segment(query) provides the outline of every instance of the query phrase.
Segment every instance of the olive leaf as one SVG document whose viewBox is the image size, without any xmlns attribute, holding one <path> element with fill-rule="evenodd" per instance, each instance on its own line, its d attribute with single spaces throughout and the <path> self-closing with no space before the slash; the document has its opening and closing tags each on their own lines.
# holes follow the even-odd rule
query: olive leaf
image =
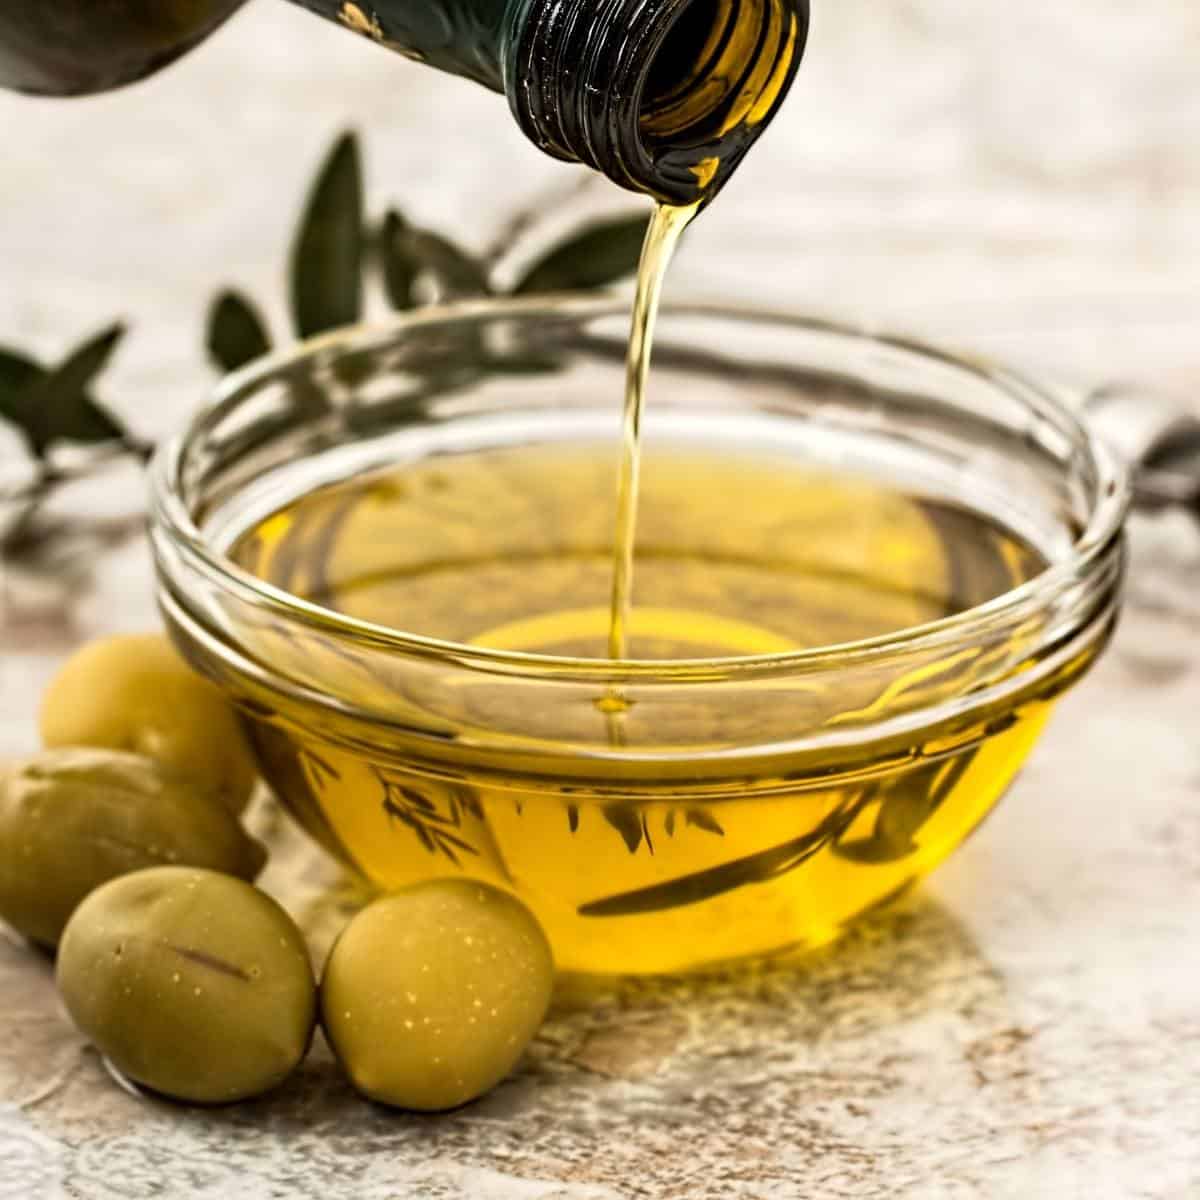
<svg viewBox="0 0 1200 1200">
<path fill-rule="evenodd" d="M 207 324 L 206 347 L 211 358 L 224 372 L 231 372 L 269 352 L 271 345 L 265 323 L 252 303 L 235 290 L 226 290 L 219 294 L 210 307 Z"/>
<path fill-rule="evenodd" d="M 385 289 L 393 308 L 407 311 L 422 302 L 417 286 L 424 280 L 430 280 L 438 301 L 489 295 L 491 290 L 484 264 L 439 234 L 410 224 L 396 210 L 390 210 L 384 221 L 380 241 Z"/>
<path fill-rule="evenodd" d="M 685 817 L 687 825 L 717 836 L 724 837 L 726 832 L 714 816 L 708 810 L 701 808 L 691 808 L 686 811 Z"/>
<path fill-rule="evenodd" d="M 11 424 L 26 437 L 26 441 L 33 442 L 27 430 L 30 410 L 25 398 L 29 388 L 46 373 L 34 360 L 16 351 L 0 347 L 0 418 Z"/>
<path fill-rule="evenodd" d="M 439 300 L 487 295 L 491 291 L 483 266 L 449 240 L 433 232 L 418 229 L 412 232 L 411 239 L 416 254 L 437 285 Z"/>
<path fill-rule="evenodd" d="M 879 839 L 897 846 L 912 847 L 914 838 L 940 805 L 943 794 L 941 790 L 928 794 L 907 789 L 902 790 L 886 799 L 881 807 L 876 826 L 876 835 Z"/>
<path fill-rule="evenodd" d="M 408 225 L 397 211 L 390 210 L 385 217 L 380 236 L 380 253 L 385 291 L 393 308 L 403 311 L 414 307 L 417 302 L 415 287 L 421 272 L 421 265 L 411 251 L 408 241 Z"/>
<path fill-rule="evenodd" d="M 697 904 L 746 886 L 769 882 L 797 869 L 836 839 L 851 825 L 869 798 L 869 791 L 826 817 L 816 829 L 780 845 L 694 873 L 582 904 L 576 909 L 579 916 L 589 918 L 609 918 L 652 913 Z"/>
<path fill-rule="evenodd" d="M 835 849 L 838 858 L 864 865 L 883 865 L 898 862 L 916 852 L 916 846 L 909 844 L 894 844 L 878 837 L 866 837 L 838 843 Z"/>
<path fill-rule="evenodd" d="M 9 497 L 19 501 L 0 538 L 0 559 L 21 560 L 35 569 L 65 569 L 61 545 L 76 538 L 75 557 L 89 557 L 95 552 L 96 542 L 76 537 L 82 530 L 70 520 L 43 520 L 42 507 L 60 485 L 93 472 L 97 462 L 69 465 L 50 462 L 49 452 L 57 442 L 104 443 L 122 453 L 147 459 L 151 448 L 133 437 L 120 422 L 94 399 L 89 389 L 125 333 L 122 325 L 116 324 L 77 348 L 55 368 L 47 370 L 31 357 L 10 349 L 0 349 L 0 419 L 12 423 L 38 464 L 33 480 Z M 141 525 L 141 520 L 99 527 L 99 545 L 115 544 Z M 96 462 L 107 461 L 109 456 L 96 456 Z"/>
<path fill-rule="evenodd" d="M 274 782 L 279 794 L 286 795 L 288 804 L 319 843 L 335 857 L 361 872 L 361 866 L 347 848 L 326 816 L 312 785 L 314 777 L 306 768 L 308 764 L 303 751 L 299 754 L 280 729 L 266 718 L 272 715 L 269 709 L 256 715 L 259 719 L 246 722 L 245 727 L 256 754 L 264 770 Z"/>
<path fill-rule="evenodd" d="M 3 407 L 10 396 L 24 390 L 44 373 L 43 369 L 32 359 L 14 350 L 0 347 L 0 412 L 6 411 Z"/>
<path fill-rule="evenodd" d="M 291 306 L 295 327 L 302 338 L 357 321 L 361 313 L 364 241 L 361 155 L 356 135 L 348 132 L 338 139 L 324 163 L 309 196 L 291 254 Z"/>
<path fill-rule="evenodd" d="M 944 803 L 975 758 L 976 751 L 967 751 L 948 763 L 937 762 L 915 770 L 883 790 L 873 832 L 870 836 L 835 843 L 834 851 L 840 858 L 859 863 L 876 865 L 897 862 L 916 853 L 920 847 L 915 840 L 918 833 Z"/>
<path fill-rule="evenodd" d="M 106 365 L 125 332 L 124 325 L 117 323 L 79 347 L 57 367 L 47 371 L 31 359 L 12 351 L 0 351 L 0 415 L 17 427 L 35 457 L 44 458 L 52 445 L 60 441 L 87 443 L 120 441 L 137 448 L 124 426 L 91 396 L 89 387 Z"/>
<path fill-rule="evenodd" d="M 96 442 L 127 439 L 126 429 L 88 395 L 87 388 L 107 364 L 126 332 L 123 323 L 116 323 L 72 352 L 59 366 L 46 374 L 29 389 L 27 396 L 39 408 L 41 434 L 46 447 L 58 440 L 81 442 Z"/>
<path fill-rule="evenodd" d="M 839 857 L 856 862 L 868 864 L 882 864 L 898 861 L 916 852 L 915 835 L 930 816 L 937 797 L 924 786 L 901 786 L 883 795 L 872 836 L 842 842 L 836 847 Z"/>
<path fill-rule="evenodd" d="M 478 256 L 446 236 L 413 223 L 392 208 L 378 225 L 369 228 L 365 220 L 362 156 L 357 136 L 349 131 L 339 137 L 326 156 L 312 186 L 290 251 L 290 305 L 296 331 L 303 338 L 360 320 L 365 305 L 367 267 L 380 271 L 384 294 L 393 309 L 407 311 L 427 303 L 494 295 L 491 262 L 506 255 L 514 237 L 531 223 L 527 213 L 512 225 L 499 250 Z M 635 271 L 648 220 L 640 215 L 594 222 L 574 231 L 565 241 L 547 250 L 527 269 L 512 291 L 517 294 L 603 287 Z M 270 343 L 265 323 L 244 296 L 227 289 L 210 306 L 206 344 L 213 361 L 228 372 L 265 352 Z M 517 373 L 555 371 L 562 365 L 556 357 L 542 354 L 502 355 L 488 368 Z M 350 377 L 349 367 L 338 373 Z"/>
<path fill-rule="evenodd" d="M 726 836 L 724 829 L 714 816 L 704 808 L 690 808 L 683 811 L 684 820 L 687 827 L 696 828 L 708 833 L 722 837 Z M 673 838 L 676 830 L 677 816 L 677 810 L 673 808 L 667 811 L 664 821 L 664 828 L 667 835 Z"/>
<path fill-rule="evenodd" d="M 636 853 L 645 838 L 652 854 L 654 848 L 650 845 L 643 819 L 635 806 L 624 804 L 606 805 L 601 811 L 606 822 L 620 834 L 630 854 Z"/>
<path fill-rule="evenodd" d="M 636 270 L 649 220 L 643 215 L 606 220 L 590 224 L 565 241 L 558 244 L 528 268 L 513 289 L 515 295 L 598 288 L 606 286 L 630 275 Z"/>
</svg>

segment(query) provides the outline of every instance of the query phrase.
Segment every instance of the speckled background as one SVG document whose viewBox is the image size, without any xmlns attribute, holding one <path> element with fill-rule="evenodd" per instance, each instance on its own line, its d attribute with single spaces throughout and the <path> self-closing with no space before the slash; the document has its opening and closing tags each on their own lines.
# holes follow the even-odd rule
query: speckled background
<svg viewBox="0 0 1200 1200">
<path fill-rule="evenodd" d="M 1200 737 L 1200 526 L 1182 513 L 1135 521 L 1130 611 L 1106 661 L 1065 703 L 1019 783 L 983 831 L 914 898 L 813 959 L 680 982 L 567 989 L 519 1075 L 478 1106 L 446 1118 L 399 1117 L 356 1101 L 319 1048 L 296 1087 L 261 1103 L 213 1113 L 181 1110 L 120 1091 L 58 1013 L 47 964 L 0 936 L 0 1197 L 86 1200 L 167 1197 L 482 1200 L 1008 1198 L 1189 1200 L 1200 1195 Z M 1192 0 L 963 4 L 955 0 L 829 0 L 818 4 L 810 58 L 784 116 L 686 246 L 669 289 L 851 315 L 987 351 L 1081 385 L 1122 377 L 1200 393 L 1200 10 Z M 497 97 L 391 58 L 285 5 L 258 0 L 208 47 L 155 83 L 82 105 L 0 98 L 0 340 L 55 354 L 120 311 L 135 328 L 106 382 L 105 396 L 149 436 L 173 427 L 212 380 L 199 348 L 205 299 L 225 281 L 247 286 L 281 317 L 281 267 L 299 190 L 337 128 L 366 130 L 372 206 L 397 201 L 418 217 L 485 243 L 515 204 L 574 186 L 575 173 L 526 148 Z M 153 620 L 144 550 L 135 538 L 99 556 L 84 573 L 5 571 L 0 584 L 0 754 L 32 748 L 34 697 L 63 655 L 81 639 Z M 271 881 L 319 936 L 335 926 L 339 902 L 318 859 L 282 830 Z M 102 497 L 118 525 L 137 507 L 135 482 L 113 480 Z M 591 202 L 623 204 L 600 184 Z"/>
</svg>

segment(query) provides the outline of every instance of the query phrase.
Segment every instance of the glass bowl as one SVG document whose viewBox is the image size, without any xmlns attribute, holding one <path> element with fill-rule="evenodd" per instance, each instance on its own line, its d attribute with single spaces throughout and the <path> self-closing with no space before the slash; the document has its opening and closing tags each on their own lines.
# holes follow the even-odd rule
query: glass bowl
<svg viewBox="0 0 1200 1200">
<path fill-rule="evenodd" d="M 453 509 L 455 472 L 513 451 L 561 464 L 561 490 L 523 496 L 519 520 L 502 497 L 462 508 L 461 520 L 507 570 L 510 584 L 463 587 L 437 610 L 450 621 L 523 581 L 513 529 L 537 530 L 544 512 L 562 539 L 611 528 L 611 511 L 593 490 L 568 503 L 579 447 L 606 448 L 614 490 L 628 310 L 615 300 L 573 299 L 480 302 L 424 311 L 381 328 L 343 331 L 238 373 L 155 461 L 152 530 L 161 608 L 176 644 L 243 712 L 266 781 L 318 843 L 383 889 L 450 875 L 483 879 L 518 894 L 542 921 L 564 971 L 665 973 L 828 941 L 850 920 L 902 893 L 956 848 L 995 805 L 1039 736 L 1057 698 L 1087 670 L 1113 631 L 1122 586 L 1125 474 L 1058 396 L 1013 373 L 904 340 L 806 319 L 695 306 L 663 309 L 645 427 L 647 500 L 670 461 L 709 464 L 688 484 L 690 501 L 648 538 L 647 558 L 673 552 L 672 537 L 703 539 L 717 579 L 749 519 L 768 510 L 767 480 L 792 472 L 817 489 L 805 520 L 768 532 L 756 553 L 795 572 L 818 560 L 835 574 L 848 547 L 895 585 L 877 624 L 847 623 L 834 592 L 820 628 L 858 631 L 820 645 L 739 641 L 674 660 L 590 658 L 547 643 L 428 636 L 334 603 L 300 550 L 333 553 L 357 502 L 332 506 L 316 525 L 281 541 L 271 571 L 247 570 L 255 535 L 297 498 L 345 481 L 368 481 L 370 495 L 404 499 L 409 471 Z M 990 587 L 960 611 L 904 607 L 929 578 L 954 579 L 998 530 Z M 724 463 L 770 465 L 725 478 Z M 457 527 L 446 526 L 446 554 L 462 549 Z M 411 599 L 425 574 L 400 580 Z"/>
</svg>

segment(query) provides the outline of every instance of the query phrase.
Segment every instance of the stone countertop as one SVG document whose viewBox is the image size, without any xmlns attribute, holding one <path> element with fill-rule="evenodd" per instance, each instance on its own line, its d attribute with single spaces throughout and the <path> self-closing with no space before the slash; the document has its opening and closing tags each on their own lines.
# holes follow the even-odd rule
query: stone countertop
<svg viewBox="0 0 1200 1200">
<path fill-rule="evenodd" d="M 296 1083 L 268 1100 L 223 1111 L 183 1110 L 120 1090 L 60 1015 L 47 962 L 0 935 L 0 1197 L 87 1200 L 168 1197 L 472 1200 L 796 1200 L 845 1198 L 1185 1200 L 1200 1196 L 1200 980 L 1195 964 L 1200 901 L 1200 524 L 1170 514 L 1134 520 L 1128 614 L 1106 659 L 1064 702 L 1022 777 L 982 832 L 901 908 L 861 925 L 838 945 L 806 959 L 678 981 L 567 987 L 520 1073 L 481 1103 L 448 1117 L 399 1117 L 356 1100 L 319 1044 Z M 686 247 L 671 288 L 860 316 L 986 350 L 1078 382 L 1127 377 L 1200 390 L 1200 10 L 1189 0 L 965 7 L 952 0 L 846 0 L 819 8 L 809 65 L 784 118 Z M 488 236 L 512 206 L 575 177 L 523 147 L 496 98 L 375 52 L 285 6 L 258 5 L 162 81 L 83 106 L 0 98 L 3 129 L 0 340 L 53 353 L 123 308 L 136 326 L 104 393 L 150 435 L 174 425 L 210 380 L 198 350 L 204 299 L 227 280 L 273 296 L 298 190 L 335 128 L 352 123 L 368 129 L 374 204 L 398 195 L 417 216 Z M 118 538 L 84 570 L 0 575 L 0 754 L 33 748 L 35 696 L 63 656 L 85 638 L 154 621 L 145 551 L 138 539 Z M 262 810 L 280 850 L 269 881 L 320 937 L 335 925 L 343 901 L 316 855 Z M 137 491 L 129 480 L 105 493 L 118 525 Z"/>
</svg>

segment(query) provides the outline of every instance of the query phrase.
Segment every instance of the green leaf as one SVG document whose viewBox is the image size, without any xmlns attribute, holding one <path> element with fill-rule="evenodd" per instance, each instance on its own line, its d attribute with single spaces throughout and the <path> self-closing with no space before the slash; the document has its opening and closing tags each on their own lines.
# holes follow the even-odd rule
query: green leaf
<svg viewBox="0 0 1200 1200">
<path fill-rule="evenodd" d="M 694 873 L 580 905 L 577 910 L 579 916 L 587 918 L 606 918 L 653 913 L 700 903 L 743 887 L 768 882 L 798 869 L 850 826 L 860 808 L 856 803 L 827 817 L 817 829 L 786 843 Z M 605 809 L 605 816 L 612 824 L 611 809 Z M 631 853 L 638 847 L 631 844 Z"/>
<path fill-rule="evenodd" d="M 896 843 L 877 837 L 865 837 L 848 841 L 839 841 L 836 846 L 837 855 L 846 860 L 862 864 L 879 865 L 895 863 L 917 852 L 918 847 L 912 843 Z"/>
<path fill-rule="evenodd" d="M 55 369 L 43 373 L 18 398 L 24 414 L 23 428 L 35 454 L 41 457 L 57 441 L 92 443 L 111 441 L 130 441 L 126 429 L 90 396 L 88 389 L 93 380 L 104 368 L 125 333 L 124 325 L 117 323 L 75 350 Z"/>
<path fill-rule="evenodd" d="M 380 246 L 385 290 L 393 308 L 401 312 L 410 309 L 416 305 L 415 286 L 421 271 L 421 265 L 413 253 L 408 239 L 409 227 L 400 214 L 393 210 L 387 213 L 382 229 Z"/>
<path fill-rule="evenodd" d="M 630 854 L 636 853 L 644 838 L 644 827 L 641 818 L 635 806 L 624 804 L 606 805 L 601 811 L 606 822 L 612 826 L 621 836 Z"/>
<path fill-rule="evenodd" d="M 358 140 L 352 132 L 340 137 L 322 167 L 308 200 L 291 252 L 291 294 L 293 319 L 299 335 L 306 337 L 359 320 L 362 303 L 362 267 L 364 246 L 362 169 Z"/>
<path fill-rule="evenodd" d="M 696 828 L 714 835 L 724 837 L 726 832 L 714 816 L 704 808 L 692 808 L 687 810 L 685 816 L 687 825 Z"/>
<path fill-rule="evenodd" d="M 513 289 L 515 294 L 525 294 L 594 289 L 606 286 L 636 272 L 648 222 L 644 215 L 592 223 L 552 249 L 530 267 Z"/>
<path fill-rule="evenodd" d="M 834 850 L 839 857 L 859 863 L 878 864 L 898 862 L 914 854 L 920 849 L 915 837 L 946 800 L 974 760 L 977 750 L 960 753 L 947 761 L 935 762 L 910 772 L 883 790 L 872 836 L 837 843 Z"/>
<path fill-rule="evenodd" d="M 418 283 L 426 279 L 431 280 L 438 301 L 489 295 L 491 291 L 485 266 L 482 262 L 439 234 L 410 224 L 394 209 L 386 216 L 382 236 L 382 253 L 385 289 L 394 308 L 404 311 L 419 304 Z"/>
<path fill-rule="evenodd" d="M 209 311 L 206 346 L 211 358 L 224 371 L 231 372 L 267 353 L 272 346 L 263 320 L 251 302 L 234 290 L 226 290 L 217 297 Z"/>
<path fill-rule="evenodd" d="M 426 230 L 414 229 L 410 235 L 413 250 L 425 271 L 432 276 L 437 286 L 439 299 L 463 298 L 488 295 L 490 289 L 483 265 L 451 242 L 437 234 Z"/>
<path fill-rule="evenodd" d="M 521 353 L 505 353 L 491 353 L 486 359 L 487 368 L 492 374 L 505 375 L 552 374 L 564 370 L 564 360 L 549 354 Z"/>
<path fill-rule="evenodd" d="M 31 448 L 35 453 L 30 406 L 27 395 L 29 388 L 45 374 L 44 369 L 33 360 L 16 351 L 0 347 L 0 418 L 8 422 L 24 435 Z"/>
<path fill-rule="evenodd" d="M 44 369 L 32 359 L 14 350 L 0 347 L 0 405 L 8 397 L 24 390 L 44 374 Z"/>
<path fill-rule="evenodd" d="M 927 793 L 917 789 L 906 789 L 902 788 L 887 797 L 880 810 L 875 829 L 875 838 L 905 852 L 912 848 L 915 836 L 937 808 L 941 798 L 937 792 Z"/>
</svg>

